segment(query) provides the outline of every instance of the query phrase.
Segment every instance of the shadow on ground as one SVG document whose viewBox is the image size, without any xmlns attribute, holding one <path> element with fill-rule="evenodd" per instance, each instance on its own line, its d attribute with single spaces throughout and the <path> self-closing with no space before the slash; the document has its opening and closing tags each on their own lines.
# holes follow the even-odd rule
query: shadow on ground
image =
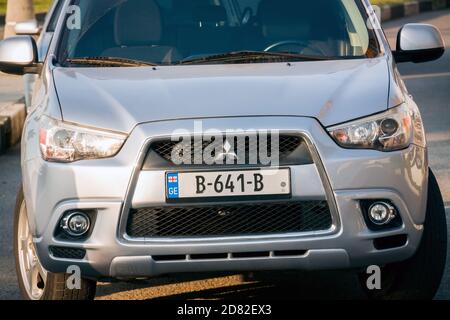
<svg viewBox="0 0 450 320">
<path fill-rule="evenodd" d="M 254 274 L 240 275 L 210 275 L 212 274 L 170 276 L 157 279 L 110 284 L 104 283 L 98 287 L 97 298 L 103 299 L 116 292 L 119 299 L 125 298 L 130 294 L 135 296 L 139 290 L 146 289 L 147 294 L 154 290 L 155 296 L 142 296 L 141 299 L 168 300 L 201 300 L 206 299 L 210 300 L 263 299 L 288 300 L 293 299 L 365 299 L 365 295 L 359 288 L 358 280 L 355 273 L 338 271 L 330 271 L 326 272 L 262 272 Z M 196 287 L 198 281 L 209 281 L 211 285 L 194 290 L 190 287 Z M 159 290 L 174 286 L 165 293 Z M 214 285 L 215 281 L 219 285 Z"/>
</svg>

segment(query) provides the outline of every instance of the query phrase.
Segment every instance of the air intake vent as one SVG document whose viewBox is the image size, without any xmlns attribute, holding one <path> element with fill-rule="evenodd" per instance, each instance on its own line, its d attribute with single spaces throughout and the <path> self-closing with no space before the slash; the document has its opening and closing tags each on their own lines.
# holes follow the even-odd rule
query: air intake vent
<svg viewBox="0 0 450 320">
<path fill-rule="evenodd" d="M 86 254 L 86 250 L 85 249 L 75 248 L 63 247 L 51 246 L 50 249 L 51 254 L 56 258 L 71 259 L 80 260 L 84 258 Z"/>
<path fill-rule="evenodd" d="M 183 207 L 159 207 L 131 210 L 128 220 L 127 229 L 128 236 L 140 238 L 163 237 L 194 237 L 258 235 L 295 233 L 330 229 L 332 224 L 331 215 L 326 201 L 306 201 L 304 202 L 292 202 L 246 205 Z"/>
</svg>

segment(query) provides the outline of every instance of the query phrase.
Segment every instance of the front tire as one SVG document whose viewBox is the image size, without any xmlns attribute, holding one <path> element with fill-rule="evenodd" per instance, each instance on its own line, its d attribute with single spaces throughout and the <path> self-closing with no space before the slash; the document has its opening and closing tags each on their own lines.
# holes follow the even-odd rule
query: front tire
<svg viewBox="0 0 450 320">
<path fill-rule="evenodd" d="M 29 228 L 28 217 L 24 200 L 23 189 L 18 192 L 14 217 L 14 251 L 16 266 L 16 271 L 18 279 L 20 291 L 24 299 L 31 300 L 92 300 L 95 296 L 96 286 L 96 282 L 88 279 L 81 279 L 81 289 L 67 289 L 66 282 L 69 275 L 64 273 L 55 273 L 49 272 L 43 268 L 36 253 L 32 235 Z"/>
<path fill-rule="evenodd" d="M 433 299 L 440 285 L 445 268 L 447 252 L 447 228 L 445 208 L 439 187 L 436 178 L 430 169 L 429 174 L 428 196 L 426 216 L 423 234 L 418 250 L 413 257 L 406 261 L 385 266 L 381 271 L 382 286 L 381 290 L 368 290 L 366 285 L 367 275 L 361 275 L 361 284 L 370 299 L 393 300 L 429 300 Z"/>
</svg>

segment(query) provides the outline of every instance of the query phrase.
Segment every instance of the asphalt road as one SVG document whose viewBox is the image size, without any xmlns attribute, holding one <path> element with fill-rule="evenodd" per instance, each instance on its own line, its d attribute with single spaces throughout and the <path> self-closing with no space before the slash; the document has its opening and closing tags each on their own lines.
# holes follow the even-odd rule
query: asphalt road
<svg viewBox="0 0 450 320">
<path fill-rule="evenodd" d="M 349 273 L 337 272 L 314 272 L 316 273 L 297 274 L 275 273 L 265 274 L 256 281 L 238 274 L 216 275 L 193 275 L 171 276 L 145 281 L 138 281 L 123 283 L 99 283 L 97 295 L 97 299 L 156 299 L 179 298 L 198 299 L 211 298 L 216 299 L 239 298 L 273 298 L 277 299 L 290 298 L 363 298 L 354 275 Z M 450 216 L 450 14 L 450 10 L 446 10 L 391 22 L 383 26 L 391 42 L 395 44 L 395 35 L 400 26 L 408 22 L 424 22 L 434 24 L 440 28 L 448 45 L 446 54 L 440 61 L 418 65 L 410 64 L 401 65 L 400 69 L 412 94 L 421 107 L 423 117 L 428 134 L 431 166 L 437 175 L 447 207 L 447 215 Z M 20 299 L 16 282 L 12 249 L 12 216 L 15 194 L 20 182 L 19 147 L 15 147 L 6 154 L 0 157 L 0 299 Z M 448 263 L 443 281 L 437 299 L 450 299 L 450 264 Z"/>
</svg>

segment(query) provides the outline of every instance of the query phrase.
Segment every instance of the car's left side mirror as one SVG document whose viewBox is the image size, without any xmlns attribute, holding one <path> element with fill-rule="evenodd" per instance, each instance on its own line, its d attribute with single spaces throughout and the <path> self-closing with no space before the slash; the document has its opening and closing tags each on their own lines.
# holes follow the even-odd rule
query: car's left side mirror
<svg viewBox="0 0 450 320">
<path fill-rule="evenodd" d="M 440 58 L 445 53 L 445 45 L 441 34 L 437 28 L 428 24 L 410 23 L 412 24 L 407 24 L 402 27 L 398 34 L 397 39 L 396 51 L 392 52 L 397 63 L 406 62 L 411 62 L 418 63 L 436 60 Z"/>
<path fill-rule="evenodd" d="M 16 35 L 39 35 L 41 31 L 41 27 L 39 26 L 37 20 L 34 19 L 30 20 L 21 22 L 17 22 L 14 29 Z"/>
<path fill-rule="evenodd" d="M 39 73 L 40 65 L 37 61 L 37 57 L 38 57 L 36 44 L 34 40 L 31 36 L 14 36 L 6 39 L 0 42 L 0 71 L 11 74 L 21 75 L 29 73 Z"/>
</svg>

